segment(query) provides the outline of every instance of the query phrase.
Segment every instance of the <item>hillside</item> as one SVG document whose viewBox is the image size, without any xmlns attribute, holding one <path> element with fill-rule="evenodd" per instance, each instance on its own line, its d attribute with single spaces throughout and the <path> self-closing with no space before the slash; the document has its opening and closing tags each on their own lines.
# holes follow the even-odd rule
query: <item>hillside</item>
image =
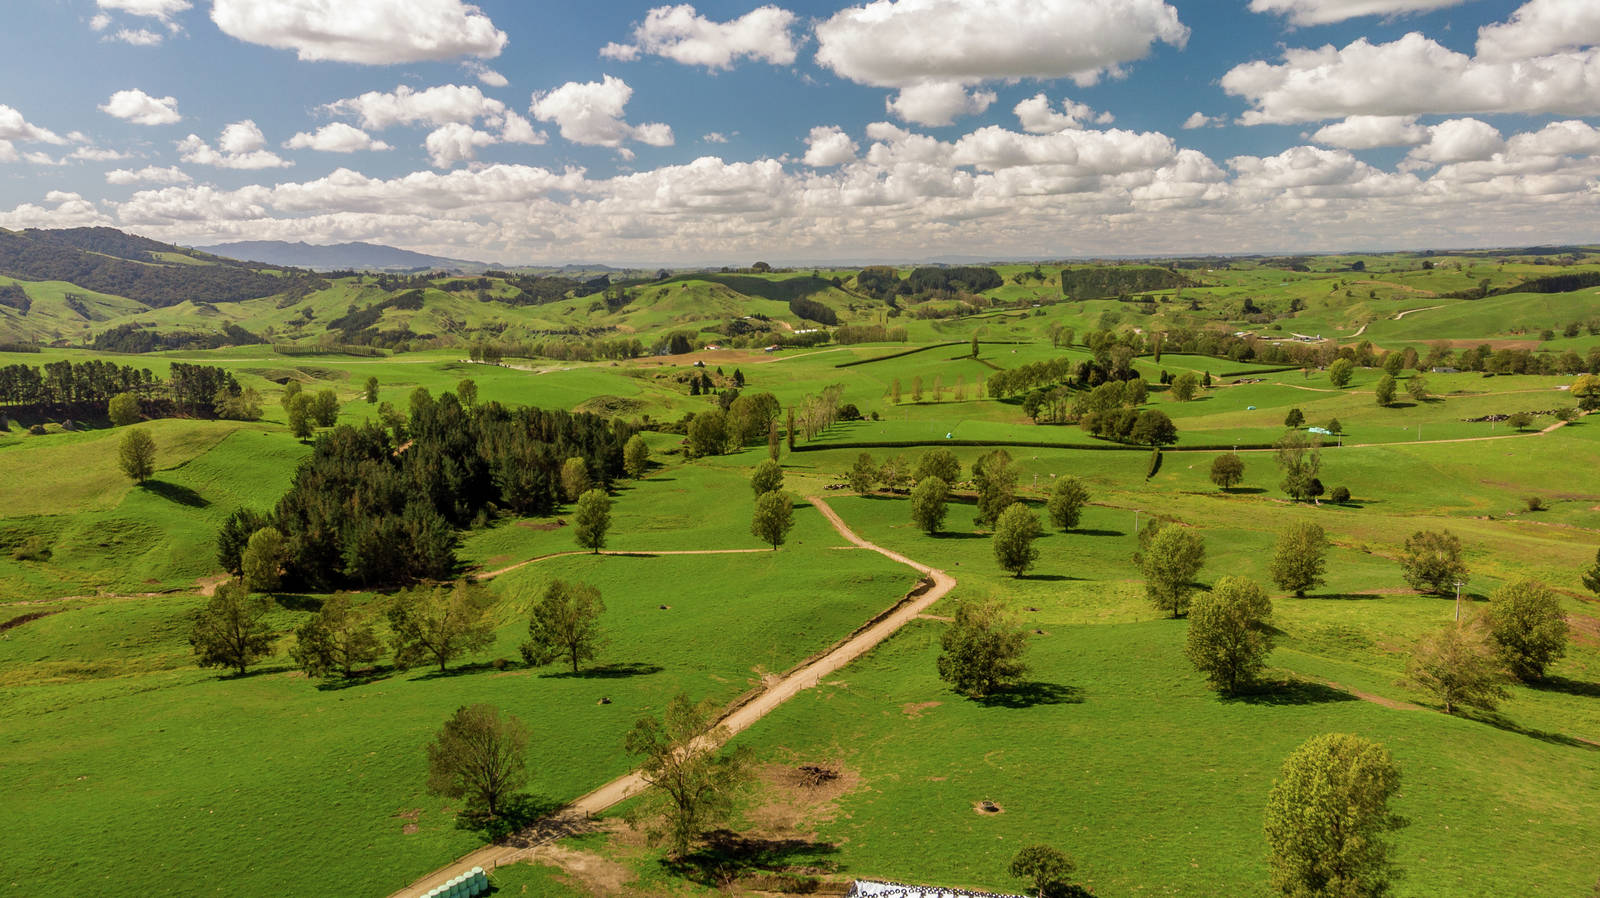
<svg viewBox="0 0 1600 898">
<path fill-rule="evenodd" d="M 324 245 L 316 245 L 303 242 L 265 241 L 246 241 L 194 248 L 198 251 L 231 259 L 320 271 L 395 271 L 399 272 L 440 271 L 476 274 L 495 266 L 482 262 L 439 257 L 383 245 L 359 242 Z"/>
</svg>

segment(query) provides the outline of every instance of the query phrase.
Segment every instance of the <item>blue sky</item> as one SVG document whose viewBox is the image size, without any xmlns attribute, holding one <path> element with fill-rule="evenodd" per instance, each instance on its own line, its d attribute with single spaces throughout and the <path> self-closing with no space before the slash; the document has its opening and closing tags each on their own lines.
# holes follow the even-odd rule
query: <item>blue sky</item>
<svg viewBox="0 0 1600 898">
<path fill-rule="evenodd" d="M 408 0 L 9 0 L 0 59 L 0 227 L 111 226 L 191 245 L 245 239 L 379 242 L 462 257 L 513 262 L 595 261 L 649 263 L 896 261 L 947 256 L 1058 258 L 1089 255 L 1489 246 L 1599 241 L 1600 3 L 1589 0 L 881 0 L 868 3 L 680 3 Z"/>
</svg>

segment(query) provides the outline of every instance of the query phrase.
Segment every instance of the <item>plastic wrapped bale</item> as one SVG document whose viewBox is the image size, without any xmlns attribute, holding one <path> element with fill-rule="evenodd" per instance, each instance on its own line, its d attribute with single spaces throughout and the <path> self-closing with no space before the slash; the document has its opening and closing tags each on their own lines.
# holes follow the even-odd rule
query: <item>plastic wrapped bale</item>
<svg viewBox="0 0 1600 898">
<path fill-rule="evenodd" d="M 488 891 L 489 885 L 486 874 L 482 867 L 474 867 L 469 874 L 472 884 L 471 894 L 474 896 L 480 895 Z"/>
</svg>

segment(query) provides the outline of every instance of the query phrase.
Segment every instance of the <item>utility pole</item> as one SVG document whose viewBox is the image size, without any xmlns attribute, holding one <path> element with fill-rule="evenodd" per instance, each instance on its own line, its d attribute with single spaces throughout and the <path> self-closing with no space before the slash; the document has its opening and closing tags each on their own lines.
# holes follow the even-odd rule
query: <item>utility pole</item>
<svg viewBox="0 0 1600 898">
<path fill-rule="evenodd" d="M 1454 583 L 1456 591 L 1455 618 L 1456 623 L 1459 624 L 1460 620 L 1460 592 L 1463 585 L 1463 581 L 1457 580 Z"/>
</svg>

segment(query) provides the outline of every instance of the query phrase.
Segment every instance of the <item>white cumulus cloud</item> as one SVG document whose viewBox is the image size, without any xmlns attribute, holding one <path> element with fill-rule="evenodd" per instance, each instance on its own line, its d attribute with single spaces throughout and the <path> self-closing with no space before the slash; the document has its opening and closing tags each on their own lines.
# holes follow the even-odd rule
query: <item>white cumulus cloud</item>
<svg viewBox="0 0 1600 898">
<path fill-rule="evenodd" d="M 26 121 L 22 113 L 11 107 L 0 104 L 0 139 L 8 140 L 41 142 L 59 145 L 66 143 L 65 139 L 48 129 L 33 125 Z"/>
<path fill-rule="evenodd" d="M 158 32 L 143 28 L 136 29 L 122 28 L 104 40 L 117 41 L 136 46 L 148 47 L 161 45 L 165 36 Z"/>
<path fill-rule="evenodd" d="M 609 43 L 601 51 L 601 56 L 629 62 L 644 54 L 660 56 L 686 65 L 701 66 L 711 70 L 729 70 L 741 57 L 777 65 L 790 65 L 796 60 L 797 48 L 792 32 L 797 17 L 792 12 L 770 5 L 760 7 L 734 20 L 718 23 L 703 16 L 690 4 L 652 8 L 643 22 L 635 26 L 630 44 Z"/>
<path fill-rule="evenodd" d="M 497 143 L 495 135 L 475 129 L 468 124 L 452 123 L 440 127 L 429 134 L 424 143 L 433 166 L 442 169 L 449 168 L 460 162 L 475 160 L 477 149 Z"/>
<path fill-rule="evenodd" d="M 1449 164 L 1487 160 L 1506 148 L 1506 141 L 1496 128 L 1478 119 L 1466 118 L 1447 121 L 1428 128 L 1428 141 L 1414 148 L 1407 158 L 1405 167 Z"/>
<path fill-rule="evenodd" d="M 486 96 L 476 86 L 440 85 L 419 91 L 402 84 L 392 92 L 370 91 L 357 97 L 341 99 L 325 105 L 323 109 L 334 115 L 356 115 L 364 128 L 381 130 L 397 125 L 427 124 L 436 127 L 452 123 L 470 123 L 480 118 L 501 117 L 506 111 L 505 103 Z"/>
<path fill-rule="evenodd" d="M 133 15 L 154 18 L 168 22 L 174 15 L 192 8 L 191 0 L 96 0 L 96 5 L 103 10 L 114 10 Z"/>
<path fill-rule="evenodd" d="M 491 69 L 481 61 L 475 60 L 470 60 L 463 65 L 467 72 L 473 75 L 480 82 L 490 87 L 501 88 L 509 86 L 509 79 L 499 72 Z"/>
<path fill-rule="evenodd" d="M 89 146 L 81 146 L 74 150 L 67 158 L 80 161 L 97 162 L 118 161 L 131 158 L 131 154 L 114 149 Z"/>
<path fill-rule="evenodd" d="M 1319 129 L 1312 137 L 1316 143 L 1352 150 L 1361 150 L 1394 146 L 1415 146 L 1429 140 L 1429 129 L 1417 124 L 1417 116 L 1389 116 L 1357 115 Z"/>
<path fill-rule="evenodd" d="M 1292 24 L 1304 26 L 1328 24 L 1364 16 L 1381 16 L 1392 17 L 1407 14 L 1426 12 L 1462 4 L 1469 0 L 1251 0 L 1249 9 L 1254 12 L 1285 15 Z"/>
<path fill-rule="evenodd" d="M 1064 98 L 1061 103 L 1062 111 L 1055 111 L 1046 94 L 1040 93 L 1015 105 L 1012 109 L 1024 130 L 1030 133 L 1052 133 L 1064 130 L 1082 129 L 1086 120 L 1100 124 L 1108 124 L 1115 120 L 1110 112 L 1095 113 L 1089 106 Z"/>
<path fill-rule="evenodd" d="M 138 125 L 155 126 L 177 123 L 182 119 L 177 109 L 177 100 L 171 96 L 155 98 L 138 89 L 128 89 L 115 92 L 99 109 L 112 116 Z"/>
<path fill-rule="evenodd" d="M 361 0 L 357 2 L 332 2 L 328 0 L 214 0 L 211 18 L 224 33 L 243 41 L 280 49 L 294 50 L 302 61 L 334 61 L 379 65 L 447 60 L 465 56 L 492 58 L 500 54 L 509 40 L 478 7 L 455 0 Z"/>
<path fill-rule="evenodd" d="M 1600 44 L 1600 5 L 1590 0 L 1531 0 L 1514 12 L 1508 22 L 1488 25 L 1479 29 L 1476 52 L 1479 59 L 1491 61 L 1511 61 Z"/>
<path fill-rule="evenodd" d="M 252 120 L 244 120 L 224 127 L 215 149 L 196 135 L 191 134 L 177 144 L 183 162 L 230 169 L 251 170 L 288 167 L 294 164 L 266 149 L 266 137 Z"/>
<path fill-rule="evenodd" d="M 114 185 L 126 185 L 150 183 L 155 184 L 180 184 L 192 182 L 191 176 L 174 166 L 161 168 L 148 166 L 140 170 L 118 169 L 108 172 L 105 176 L 107 183 Z"/>
<path fill-rule="evenodd" d="M 620 148 L 625 142 L 636 141 L 656 146 L 669 146 L 673 144 L 673 133 L 668 125 L 657 123 L 633 126 L 623 120 L 625 107 L 632 95 L 632 88 L 619 78 L 605 74 L 601 82 L 569 82 L 551 91 L 533 94 L 530 111 L 537 120 L 556 124 L 563 138 L 577 144 Z"/>
<path fill-rule="evenodd" d="M 969 90 L 958 81 L 940 81 L 923 83 L 903 88 L 893 97 L 886 100 L 886 109 L 892 114 L 908 122 L 931 126 L 951 125 L 957 117 L 974 114 L 980 114 L 996 101 L 997 95 L 991 90 Z"/>
<path fill-rule="evenodd" d="M 348 153 L 363 151 L 384 151 L 392 148 L 381 140 L 376 140 L 362 130 L 341 122 L 328 124 L 314 132 L 301 132 L 294 135 L 283 145 L 290 149 L 307 149 L 325 152 Z"/>
<path fill-rule="evenodd" d="M 818 126 L 812 128 L 807 139 L 808 148 L 803 158 L 804 165 L 815 167 L 828 167 L 840 165 L 854 160 L 859 148 L 855 141 L 839 126 Z"/>
</svg>

